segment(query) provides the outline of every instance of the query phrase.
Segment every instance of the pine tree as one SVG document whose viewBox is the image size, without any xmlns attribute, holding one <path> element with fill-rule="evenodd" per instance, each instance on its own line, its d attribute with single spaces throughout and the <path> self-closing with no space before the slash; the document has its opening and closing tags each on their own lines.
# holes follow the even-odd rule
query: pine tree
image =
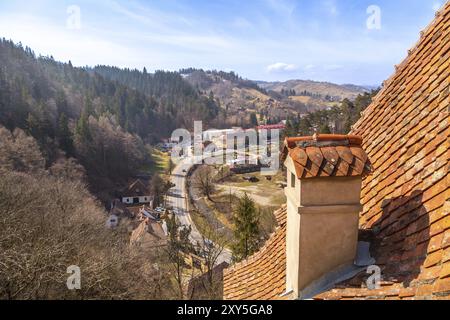
<svg viewBox="0 0 450 320">
<path fill-rule="evenodd" d="M 89 125 L 89 121 L 88 117 L 84 112 L 78 121 L 76 128 L 76 133 L 81 142 L 86 142 L 91 140 L 91 135 Z"/>
<path fill-rule="evenodd" d="M 166 220 L 169 235 L 168 244 L 166 248 L 166 252 L 168 256 L 174 280 L 176 281 L 179 292 L 179 299 L 184 299 L 184 288 L 183 283 L 186 266 L 184 255 L 192 252 L 193 250 L 190 240 L 190 236 L 192 231 L 191 227 L 182 226 L 178 221 L 175 214 L 171 214 Z"/>
<path fill-rule="evenodd" d="M 330 126 L 328 124 L 324 124 L 320 126 L 319 131 L 320 134 L 330 134 L 332 133 L 331 130 Z"/>
<path fill-rule="evenodd" d="M 308 118 L 301 118 L 299 121 L 299 126 L 298 124 L 299 131 L 299 135 L 302 136 L 308 136 L 312 134 L 312 125 Z"/>
<path fill-rule="evenodd" d="M 48 138 L 54 139 L 55 137 L 55 125 L 53 121 L 52 120 L 52 116 L 47 106 L 43 105 L 38 106 L 39 116 L 39 121 L 40 123 L 43 136 L 42 139 L 45 137 L 50 137 Z"/>
<path fill-rule="evenodd" d="M 236 261 L 242 261 L 250 256 L 258 250 L 259 238 L 259 213 L 256 208 L 253 200 L 246 194 L 239 200 L 239 204 L 234 214 L 233 219 L 235 226 L 234 237 L 235 235 L 236 242 L 233 246 L 233 259 Z"/>
<path fill-rule="evenodd" d="M 29 113 L 26 121 L 27 125 L 26 123 L 27 132 L 36 139 L 40 138 L 42 135 L 42 127 L 39 120 L 31 113 Z"/>
<path fill-rule="evenodd" d="M 93 107 L 92 99 L 88 96 L 86 96 L 84 104 L 84 112 L 87 116 L 88 117 L 95 114 L 94 105 Z"/>
<path fill-rule="evenodd" d="M 298 124 L 294 122 L 291 118 L 288 118 L 286 122 L 285 136 L 290 137 L 296 137 L 298 134 Z"/>
<path fill-rule="evenodd" d="M 69 107 L 65 96 L 64 91 L 60 90 L 62 91 L 58 91 L 55 100 L 58 114 L 65 113 L 67 114 L 69 111 Z"/>
<path fill-rule="evenodd" d="M 258 121 L 257 116 L 255 113 L 251 113 L 250 118 L 250 122 L 252 126 L 256 126 L 258 125 Z"/>
<path fill-rule="evenodd" d="M 74 152 L 74 148 L 72 135 L 68 126 L 68 119 L 65 113 L 61 113 L 58 123 L 58 131 L 59 145 L 62 150 L 66 152 L 68 156 L 72 156 Z"/>
</svg>

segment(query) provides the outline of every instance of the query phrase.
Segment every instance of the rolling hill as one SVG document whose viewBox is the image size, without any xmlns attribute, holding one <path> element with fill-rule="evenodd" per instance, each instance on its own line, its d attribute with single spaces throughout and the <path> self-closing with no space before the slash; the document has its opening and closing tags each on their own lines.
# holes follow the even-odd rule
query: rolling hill
<svg viewBox="0 0 450 320">
<path fill-rule="evenodd" d="M 233 72 L 228 73 L 220 71 L 206 71 L 199 69 L 185 69 L 180 71 L 181 76 L 202 94 L 217 100 L 226 116 L 225 122 L 229 125 L 242 125 L 249 122 L 250 114 L 254 113 L 259 116 L 260 121 L 275 122 L 288 117 L 295 117 L 299 114 L 304 114 L 333 107 L 344 99 L 354 100 L 359 95 L 370 91 L 366 88 L 352 84 L 340 85 L 324 82 L 318 82 L 303 80 L 292 80 L 285 82 L 269 82 L 255 81 L 244 79 Z"/>
<path fill-rule="evenodd" d="M 268 82 L 258 81 L 257 84 L 262 88 L 268 91 L 274 91 L 280 93 L 286 91 L 295 91 L 294 96 L 319 96 L 334 101 L 340 101 L 346 98 L 351 100 L 355 99 L 358 95 L 369 91 L 367 88 L 360 86 L 350 84 L 340 85 L 327 82 L 320 82 L 305 80 L 291 80 L 284 82 Z"/>
</svg>

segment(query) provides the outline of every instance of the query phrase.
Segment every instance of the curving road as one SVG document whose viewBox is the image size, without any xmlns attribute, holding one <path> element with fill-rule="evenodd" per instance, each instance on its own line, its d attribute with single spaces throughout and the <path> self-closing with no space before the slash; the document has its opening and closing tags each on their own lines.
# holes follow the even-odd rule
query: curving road
<svg viewBox="0 0 450 320">
<path fill-rule="evenodd" d="M 191 226 L 192 230 L 190 238 L 192 243 L 195 245 L 203 242 L 203 237 L 196 227 L 189 213 L 188 204 L 189 199 L 186 188 L 186 183 L 187 173 L 192 167 L 194 162 L 191 158 L 187 158 L 179 163 L 174 169 L 172 173 L 171 181 L 175 186 L 169 191 L 169 195 L 167 198 L 167 205 L 172 208 L 180 223 L 185 226 Z M 218 259 L 217 264 L 224 262 L 231 263 L 232 254 L 230 250 L 224 248 L 224 251 Z"/>
</svg>

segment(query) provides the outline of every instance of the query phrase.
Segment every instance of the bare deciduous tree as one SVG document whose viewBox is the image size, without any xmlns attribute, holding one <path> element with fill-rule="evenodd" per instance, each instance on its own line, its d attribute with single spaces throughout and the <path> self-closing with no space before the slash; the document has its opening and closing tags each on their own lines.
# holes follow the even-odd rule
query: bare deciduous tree
<svg viewBox="0 0 450 320">
<path fill-rule="evenodd" d="M 64 157 L 60 157 L 49 169 L 49 173 L 53 176 L 63 179 L 72 180 L 83 182 L 87 181 L 86 169 L 78 163 L 76 159 L 70 158 L 68 159 Z"/>
<path fill-rule="evenodd" d="M 217 224 L 213 227 L 210 227 L 202 231 L 202 243 L 197 243 L 196 250 L 203 261 L 203 274 L 192 280 L 188 291 L 190 299 L 197 299 L 220 300 L 223 296 L 223 269 L 229 265 L 226 263 L 219 263 L 228 243 L 225 237 L 221 234 L 219 224 Z"/>
<path fill-rule="evenodd" d="M 212 201 L 211 197 L 212 195 L 215 191 L 215 185 L 214 170 L 212 167 L 208 166 L 201 166 L 195 173 L 194 182 L 193 180 L 194 186 L 194 187 L 198 188 L 202 193 L 205 196 L 211 201 Z"/>
<path fill-rule="evenodd" d="M 21 173 L 8 172 L 0 174 L 0 299 L 157 299 L 170 296 L 164 292 L 166 285 L 162 283 L 167 277 L 159 277 L 156 270 L 148 266 L 149 262 L 156 263 L 155 258 L 141 255 L 139 251 L 130 250 L 128 234 L 125 226 L 114 231 L 105 228 L 106 214 L 81 183 L 51 177 L 43 175 L 36 177 Z M 67 267 L 72 265 L 79 266 L 81 270 L 82 284 L 81 290 L 71 291 L 66 287 Z"/>
<path fill-rule="evenodd" d="M 0 126 L 0 170 L 33 173 L 43 172 L 45 168 L 45 160 L 35 139 L 29 136 L 21 129 L 16 129 L 12 132 L 3 127 Z"/>
<path fill-rule="evenodd" d="M 169 239 L 166 251 L 168 257 L 172 278 L 176 281 L 177 294 L 180 300 L 185 299 L 185 285 L 189 280 L 187 277 L 187 266 L 184 258 L 193 252 L 193 247 L 190 241 L 191 227 L 182 226 L 177 220 L 175 214 L 170 214 L 167 220 L 167 224 L 169 233 Z"/>
</svg>

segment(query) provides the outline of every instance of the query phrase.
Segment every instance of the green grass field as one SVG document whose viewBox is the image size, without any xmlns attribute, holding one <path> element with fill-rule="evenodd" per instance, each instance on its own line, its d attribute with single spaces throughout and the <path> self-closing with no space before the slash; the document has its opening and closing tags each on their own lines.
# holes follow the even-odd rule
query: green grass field
<svg viewBox="0 0 450 320">
<path fill-rule="evenodd" d="M 152 160 L 148 165 L 143 168 L 142 167 L 142 171 L 146 173 L 151 175 L 158 174 L 162 177 L 167 177 L 169 172 L 170 164 L 170 155 L 166 153 L 164 153 L 156 149 L 149 147 L 148 146 L 148 151 Z"/>
</svg>

